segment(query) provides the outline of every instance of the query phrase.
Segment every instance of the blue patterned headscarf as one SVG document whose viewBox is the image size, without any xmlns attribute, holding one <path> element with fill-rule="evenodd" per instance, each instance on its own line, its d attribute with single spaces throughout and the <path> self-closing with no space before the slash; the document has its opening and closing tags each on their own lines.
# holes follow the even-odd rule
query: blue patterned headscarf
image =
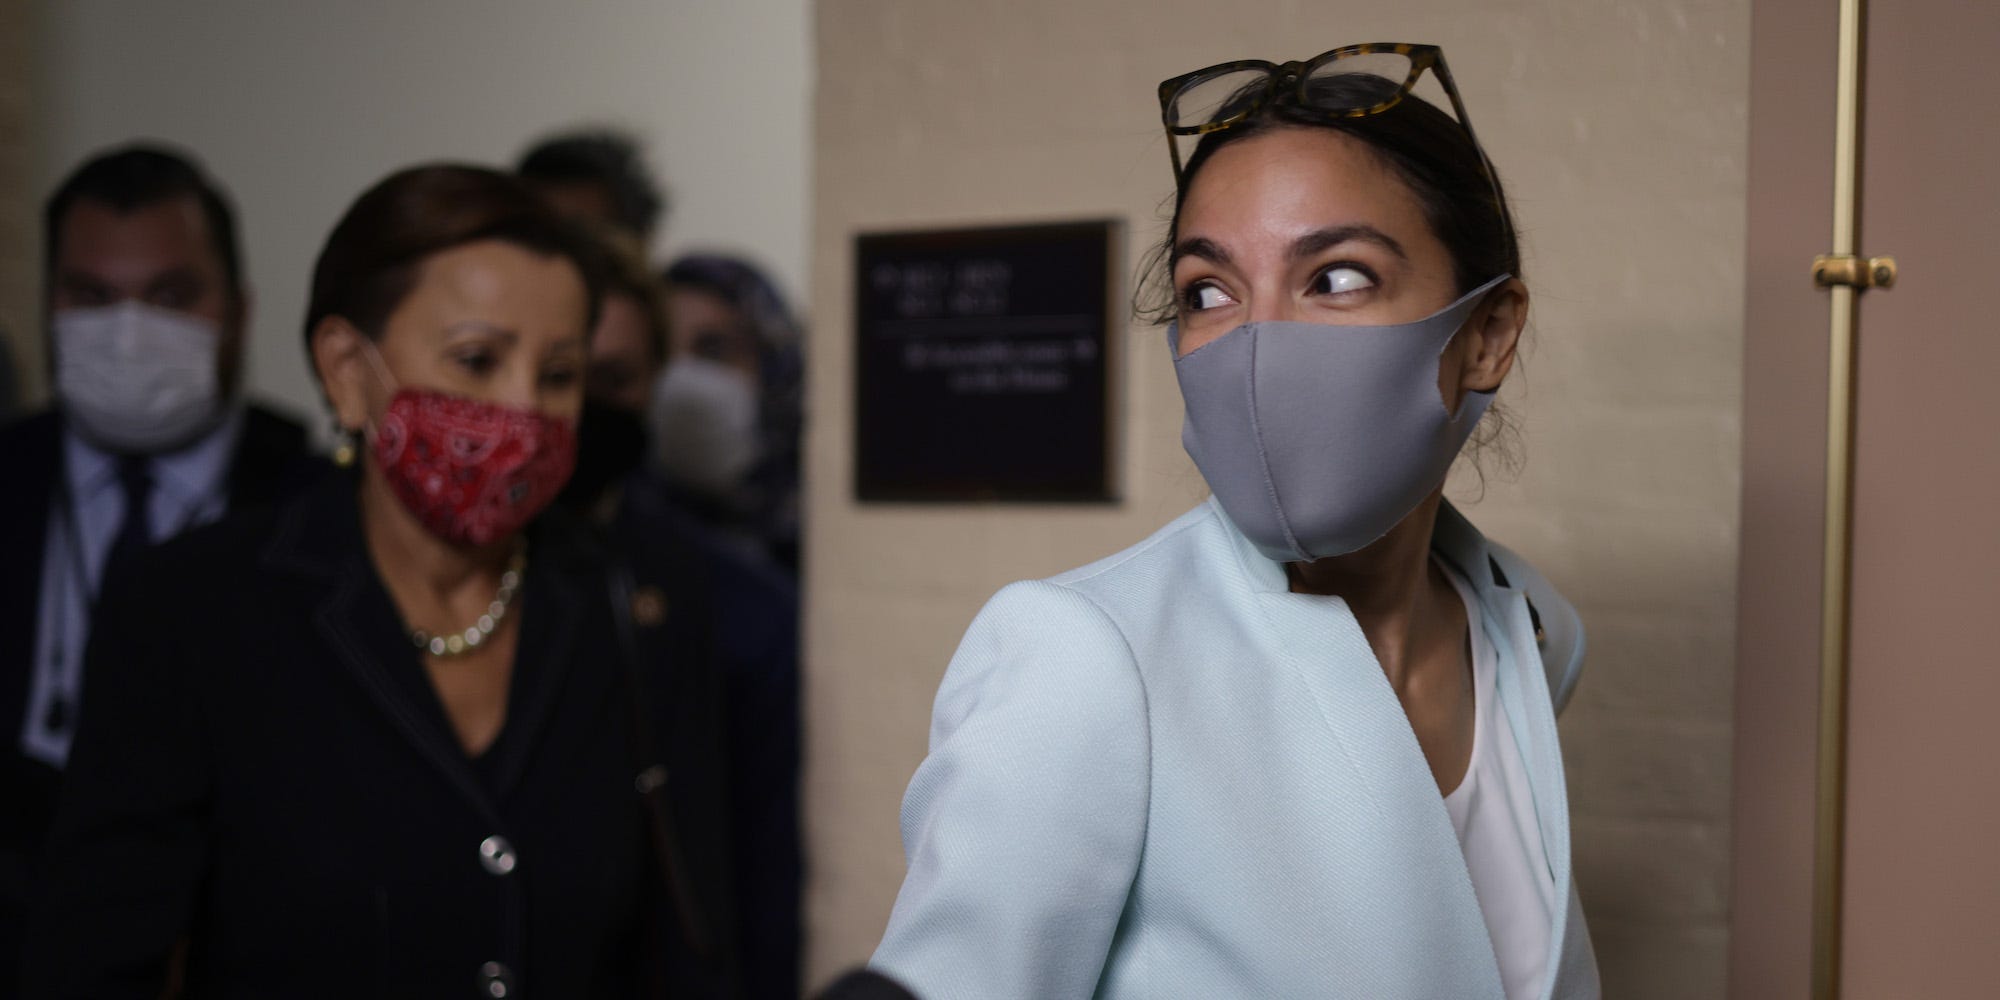
<svg viewBox="0 0 2000 1000">
<path fill-rule="evenodd" d="M 745 479 L 755 499 L 755 509 L 748 512 L 754 530 L 765 539 L 780 561 L 796 566 L 799 531 L 799 492 L 804 380 L 802 329 L 774 283 L 760 268 L 744 258 L 720 254 L 690 254 L 671 262 L 662 275 L 670 287 L 696 289 L 716 296 L 745 316 L 758 340 L 759 361 L 761 457 Z"/>
</svg>

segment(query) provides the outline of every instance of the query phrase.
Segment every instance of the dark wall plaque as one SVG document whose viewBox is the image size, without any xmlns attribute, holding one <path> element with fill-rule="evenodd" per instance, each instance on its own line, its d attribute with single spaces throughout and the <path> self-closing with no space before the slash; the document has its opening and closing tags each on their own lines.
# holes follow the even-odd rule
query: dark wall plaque
<svg viewBox="0 0 2000 1000">
<path fill-rule="evenodd" d="M 1108 332 L 1112 327 L 1114 221 L 1069 224 L 861 235 L 856 238 L 856 484 L 860 500 L 933 501 L 958 500 L 1111 501 Z"/>
</svg>

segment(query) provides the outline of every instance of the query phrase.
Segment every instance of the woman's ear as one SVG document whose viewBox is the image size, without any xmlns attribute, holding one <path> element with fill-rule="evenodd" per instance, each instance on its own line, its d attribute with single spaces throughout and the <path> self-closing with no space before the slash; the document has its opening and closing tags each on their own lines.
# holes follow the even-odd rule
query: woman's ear
<svg viewBox="0 0 2000 1000">
<path fill-rule="evenodd" d="M 1518 279 L 1510 279 L 1489 294 L 1461 332 L 1462 346 L 1460 373 L 1460 388 L 1465 391 L 1490 392 L 1497 390 L 1511 370 L 1528 313 L 1529 295 L 1525 284 Z"/>
<path fill-rule="evenodd" d="M 334 410 L 339 427 L 344 430 L 358 430 L 366 426 L 372 415 L 369 390 L 373 374 L 364 352 L 372 347 L 365 335 L 342 317 L 331 316 L 323 319 L 315 326 L 310 339 L 310 353 L 323 390 Z"/>
</svg>

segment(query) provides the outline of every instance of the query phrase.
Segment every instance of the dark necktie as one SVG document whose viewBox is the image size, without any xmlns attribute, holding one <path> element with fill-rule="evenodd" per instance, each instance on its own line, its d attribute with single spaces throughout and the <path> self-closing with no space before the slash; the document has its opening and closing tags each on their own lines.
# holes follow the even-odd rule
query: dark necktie
<svg viewBox="0 0 2000 1000">
<path fill-rule="evenodd" d="M 140 456 L 126 456 L 119 459 L 117 473 L 125 501 L 125 513 L 104 565 L 104 570 L 100 577 L 98 596 L 102 595 L 106 584 L 116 576 L 130 571 L 129 567 L 152 542 L 148 513 L 151 494 L 154 486 L 147 458 Z"/>
<path fill-rule="evenodd" d="M 104 592 L 106 583 L 118 575 L 130 572 L 130 564 L 152 543 L 148 512 L 153 485 L 147 459 L 140 456 L 125 456 L 118 459 L 117 475 L 125 503 L 125 512 L 97 580 L 97 592 L 91 595 L 93 606 Z M 50 700 L 44 726 L 53 733 L 67 730 L 73 696 L 59 692 Z"/>
</svg>

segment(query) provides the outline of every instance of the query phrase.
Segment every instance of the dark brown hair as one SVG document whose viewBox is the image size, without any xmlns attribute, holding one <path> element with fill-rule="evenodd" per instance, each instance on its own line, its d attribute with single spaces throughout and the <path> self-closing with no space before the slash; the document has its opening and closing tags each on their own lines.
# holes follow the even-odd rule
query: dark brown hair
<svg viewBox="0 0 2000 1000">
<path fill-rule="evenodd" d="M 244 295 L 235 217 L 227 197 L 189 154 L 156 143 L 136 143 L 99 154 L 78 167 L 53 191 L 44 208 L 44 248 L 47 273 L 53 275 L 61 230 L 69 211 L 80 201 L 101 202 L 123 215 L 177 198 L 189 198 L 198 203 L 207 228 L 206 235 L 221 262 L 229 298 L 240 304 Z"/>
<path fill-rule="evenodd" d="M 665 299 L 665 286 L 661 279 L 652 273 L 640 244 L 622 230 L 608 226 L 595 226 L 590 229 L 599 241 L 605 265 L 603 292 L 605 296 L 622 295 L 637 302 L 645 316 L 647 346 L 656 365 L 664 365 L 668 359 L 670 344 L 668 312 Z"/>
<path fill-rule="evenodd" d="M 341 316 L 370 338 L 378 338 L 388 318 L 413 289 L 423 260 L 437 253 L 476 241 L 499 240 L 574 264 L 588 292 L 585 330 L 595 326 L 604 286 L 601 253 L 592 239 L 571 223 L 557 217 L 533 191 L 512 175 L 476 166 L 439 164 L 408 168 L 392 174 L 361 195 L 336 224 L 315 264 L 305 325 L 308 348 L 314 330 L 326 317 Z"/>
<path fill-rule="evenodd" d="M 542 140 L 523 155 L 515 171 L 533 184 L 596 186 L 610 198 L 617 226 L 641 241 L 653 235 L 667 209 L 667 199 L 653 179 L 636 138 L 617 129 L 597 128 L 564 133 Z"/>
</svg>

